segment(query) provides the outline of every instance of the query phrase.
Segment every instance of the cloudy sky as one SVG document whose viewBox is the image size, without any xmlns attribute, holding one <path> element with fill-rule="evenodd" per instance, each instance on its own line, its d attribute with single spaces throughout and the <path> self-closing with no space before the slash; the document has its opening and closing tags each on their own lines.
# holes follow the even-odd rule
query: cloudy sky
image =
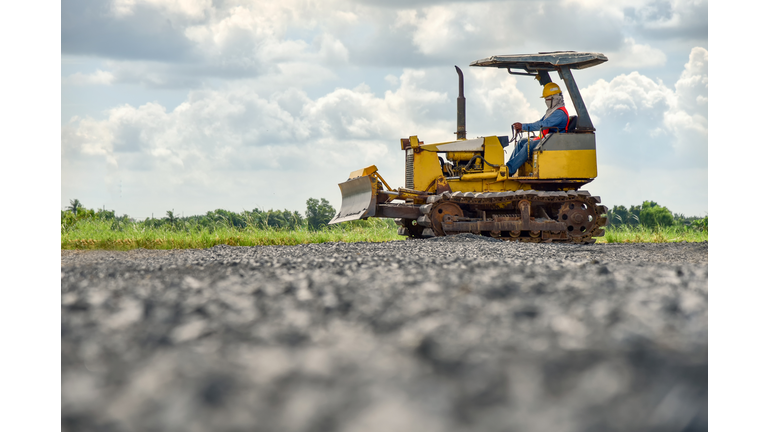
<svg viewBox="0 0 768 432">
<path fill-rule="evenodd" d="M 327 198 L 337 209 L 341 201 L 337 184 L 347 179 L 349 172 L 375 163 L 391 186 L 404 186 L 404 158 L 398 139 L 416 134 L 425 142 L 444 142 L 454 138 L 457 85 L 456 64 L 464 70 L 468 137 L 509 134 L 511 123 L 537 121 L 545 111 L 537 81 L 489 68 L 468 68 L 470 62 L 493 55 L 562 50 L 601 52 L 610 60 L 599 66 L 574 73 L 597 130 L 599 177 L 585 188 L 609 206 L 638 204 L 650 199 L 688 216 L 708 214 L 708 2 L 695 0 L 412 1 L 334 0 L 231 1 L 227 0 L 61 0 L 61 208 L 76 197 L 89 208 L 104 207 L 138 218 L 164 215 L 166 210 L 192 215 L 219 208 L 234 211 L 276 208 L 304 211 L 307 198 Z"/>
</svg>

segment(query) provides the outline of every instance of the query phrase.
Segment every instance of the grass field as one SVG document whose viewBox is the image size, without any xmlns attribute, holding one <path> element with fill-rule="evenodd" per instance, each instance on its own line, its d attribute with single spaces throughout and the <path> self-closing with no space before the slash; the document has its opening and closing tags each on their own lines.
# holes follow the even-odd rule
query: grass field
<svg viewBox="0 0 768 432">
<path fill-rule="evenodd" d="M 680 226 L 649 228 L 641 226 L 632 227 L 624 226 L 617 227 L 610 227 L 606 229 L 605 235 L 597 240 L 598 243 L 653 243 L 690 242 L 703 242 L 708 241 L 708 230 L 701 230 L 689 227 Z"/>
<path fill-rule="evenodd" d="M 156 228 L 146 227 L 139 223 L 129 223 L 124 225 L 121 230 L 113 230 L 111 222 L 91 220 L 79 222 L 61 235 L 61 249 L 93 249 L 126 250 L 139 248 L 154 249 L 208 248 L 221 244 L 237 246 L 292 245 L 312 243 L 339 242 L 380 242 L 404 239 L 397 235 L 397 230 L 386 223 L 374 224 L 368 227 L 352 226 L 344 226 L 332 229 L 313 231 L 303 228 L 292 230 L 252 227 L 240 228 L 224 227 L 183 229 L 162 227 Z"/>
<path fill-rule="evenodd" d="M 403 236 L 398 236 L 392 221 L 372 220 L 365 227 L 346 223 L 326 230 L 312 231 L 305 228 L 290 230 L 267 228 L 259 228 L 251 226 L 245 228 L 219 227 L 209 228 L 195 227 L 191 228 L 147 227 L 141 223 L 124 223 L 116 230 L 111 222 L 100 220 L 86 220 L 78 222 L 67 230 L 62 230 L 61 239 L 61 249 L 86 249 L 127 250 L 139 248 L 150 249 L 164 249 L 207 248 L 222 244 L 235 246 L 288 245 L 333 242 L 379 242 L 405 240 Z M 708 232 L 684 227 L 676 227 L 649 229 L 642 227 L 630 227 L 621 226 L 616 228 L 608 228 L 604 237 L 597 238 L 597 243 L 635 243 L 702 242 L 708 240 Z"/>
</svg>

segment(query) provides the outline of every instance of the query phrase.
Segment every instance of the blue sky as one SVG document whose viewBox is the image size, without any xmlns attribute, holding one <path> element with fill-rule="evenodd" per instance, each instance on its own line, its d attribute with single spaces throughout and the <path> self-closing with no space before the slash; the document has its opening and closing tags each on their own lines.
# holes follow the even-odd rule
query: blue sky
<svg viewBox="0 0 768 432">
<path fill-rule="evenodd" d="M 544 113 L 540 86 L 531 78 L 510 76 L 503 70 L 467 67 L 471 61 L 492 55 L 560 50 L 601 52 L 610 59 L 606 64 L 574 73 L 597 129 L 598 178 L 584 188 L 610 205 L 632 205 L 650 198 L 678 213 L 703 216 L 708 213 L 708 4 L 704 1 L 422 1 L 377 2 L 344 0 L 260 2 L 217 0 L 64 0 L 61 6 L 61 208 L 76 197 L 88 207 L 103 207 L 138 218 L 163 215 L 167 209 L 190 216 L 220 207 L 233 211 L 274 208 L 304 211 L 307 198 L 327 198 L 337 209 L 341 200 L 337 185 L 352 171 L 375 163 L 390 185 L 404 185 L 404 162 L 398 139 L 416 134 L 427 143 L 451 140 L 455 130 L 456 64 L 465 72 L 468 137 L 509 134 L 510 123 L 536 121 Z"/>
</svg>

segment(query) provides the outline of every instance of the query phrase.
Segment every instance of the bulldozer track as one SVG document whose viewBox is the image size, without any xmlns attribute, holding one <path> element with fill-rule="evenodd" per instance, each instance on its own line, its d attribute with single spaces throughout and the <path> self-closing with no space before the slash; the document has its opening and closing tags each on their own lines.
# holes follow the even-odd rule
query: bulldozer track
<svg viewBox="0 0 768 432">
<path fill-rule="evenodd" d="M 415 238 L 471 233 L 511 241 L 531 242 L 594 243 L 597 237 L 604 236 L 607 208 L 601 205 L 599 196 L 592 196 L 586 191 L 521 191 L 479 193 L 467 192 L 447 192 L 428 197 L 426 204 L 420 206 L 421 216 L 417 219 L 398 219 L 399 234 Z"/>
</svg>

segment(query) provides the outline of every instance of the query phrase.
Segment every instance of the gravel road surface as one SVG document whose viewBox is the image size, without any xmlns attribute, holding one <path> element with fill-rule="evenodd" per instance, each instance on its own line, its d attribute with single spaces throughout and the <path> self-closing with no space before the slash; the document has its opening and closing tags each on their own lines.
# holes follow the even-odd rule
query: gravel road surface
<svg viewBox="0 0 768 432">
<path fill-rule="evenodd" d="M 61 251 L 62 430 L 70 431 L 707 431 L 708 243 L 564 245 L 507 243 L 466 234 L 453 237 L 371 244 L 365 243 L 262 247 L 217 246 L 207 250 Z"/>
</svg>

